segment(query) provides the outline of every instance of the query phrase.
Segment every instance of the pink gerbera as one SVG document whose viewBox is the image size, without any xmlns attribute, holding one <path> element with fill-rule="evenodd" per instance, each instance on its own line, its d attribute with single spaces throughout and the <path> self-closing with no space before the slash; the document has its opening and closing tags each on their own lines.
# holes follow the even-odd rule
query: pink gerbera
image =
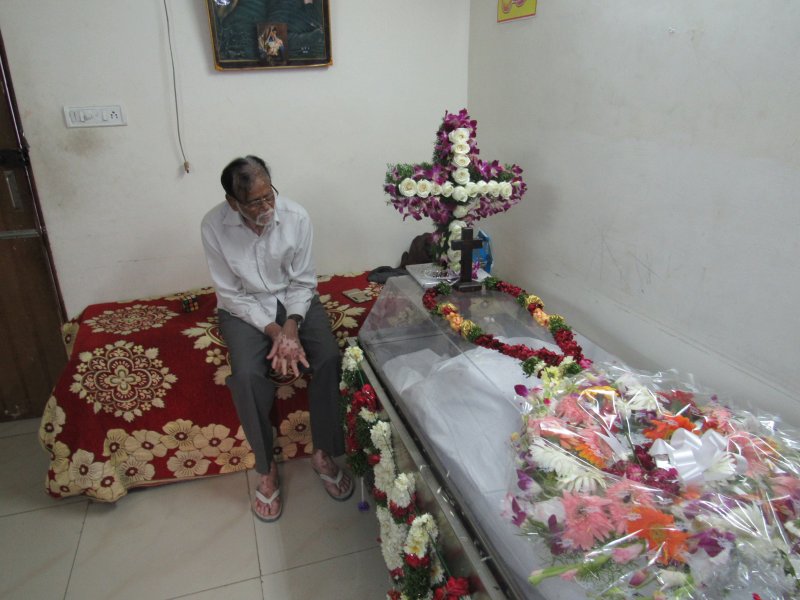
<svg viewBox="0 0 800 600">
<path fill-rule="evenodd" d="M 572 494 L 568 492 L 564 492 L 562 499 L 565 515 L 565 527 L 562 538 L 574 549 L 590 550 L 596 542 L 604 540 L 615 529 L 610 519 L 606 508 L 612 503 L 608 499 L 596 496 Z"/>
<path fill-rule="evenodd" d="M 577 425 L 592 425 L 595 420 L 594 415 L 581 405 L 577 395 L 571 394 L 561 399 L 556 410 L 556 415 L 562 418 L 569 423 Z"/>
<path fill-rule="evenodd" d="M 633 510 L 638 507 L 653 507 L 653 490 L 639 483 L 624 478 L 606 490 L 606 496 L 610 502 L 608 509 L 612 522 L 616 524 L 616 533 L 623 534 L 631 517 L 639 518 Z"/>
</svg>

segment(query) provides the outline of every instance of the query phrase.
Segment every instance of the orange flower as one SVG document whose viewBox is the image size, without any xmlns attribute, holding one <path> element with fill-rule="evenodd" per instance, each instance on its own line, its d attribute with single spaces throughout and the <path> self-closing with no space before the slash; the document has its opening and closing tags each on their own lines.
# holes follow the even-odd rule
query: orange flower
<svg viewBox="0 0 800 600">
<path fill-rule="evenodd" d="M 605 460 L 597 455 L 590 446 L 585 443 L 582 443 L 577 446 L 577 450 L 580 457 L 598 468 L 604 468 L 606 464 Z"/>
<path fill-rule="evenodd" d="M 669 438 L 673 432 L 680 428 L 686 429 L 691 432 L 698 428 L 690 420 L 682 416 L 676 415 L 665 414 L 662 418 L 650 421 L 655 427 L 644 431 L 644 435 L 652 440 Z"/>
<path fill-rule="evenodd" d="M 540 326 L 547 327 L 549 323 L 549 317 L 542 309 L 538 308 L 533 311 L 532 315 L 536 321 Z"/>
<path fill-rule="evenodd" d="M 461 325 L 463 324 L 464 318 L 459 314 L 454 312 L 447 315 L 447 319 L 449 322 L 452 329 L 457 332 L 460 332 Z"/>
<path fill-rule="evenodd" d="M 638 507 L 633 511 L 637 518 L 628 522 L 627 527 L 628 533 L 636 536 L 646 541 L 648 546 L 648 550 L 658 550 L 659 554 L 656 561 L 662 564 L 667 564 L 673 560 L 685 562 L 682 556 L 686 549 L 686 544 L 689 534 L 676 528 L 674 522 L 674 517 L 652 508 L 644 507 Z"/>
</svg>

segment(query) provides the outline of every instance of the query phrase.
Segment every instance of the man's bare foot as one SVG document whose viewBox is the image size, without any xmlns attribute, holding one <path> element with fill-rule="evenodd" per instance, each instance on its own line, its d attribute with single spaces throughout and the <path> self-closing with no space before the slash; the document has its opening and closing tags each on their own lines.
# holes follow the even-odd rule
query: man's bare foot
<svg viewBox="0 0 800 600">
<path fill-rule="evenodd" d="M 333 498 L 337 500 L 346 500 L 351 496 L 354 488 L 352 480 L 349 475 L 340 468 L 326 452 L 318 449 L 313 454 L 311 460 L 311 465 L 314 470 L 322 479 L 327 493 Z"/>
<path fill-rule="evenodd" d="M 253 504 L 253 510 L 257 516 L 263 520 L 270 521 L 277 519 L 281 512 L 282 506 L 282 502 L 279 494 L 275 495 L 279 490 L 279 481 L 277 464 L 273 461 L 271 465 L 271 471 L 267 474 L 261 474 L 256 489 L 262 496 L 262 498 L 256 497 Z"/>
</svg>

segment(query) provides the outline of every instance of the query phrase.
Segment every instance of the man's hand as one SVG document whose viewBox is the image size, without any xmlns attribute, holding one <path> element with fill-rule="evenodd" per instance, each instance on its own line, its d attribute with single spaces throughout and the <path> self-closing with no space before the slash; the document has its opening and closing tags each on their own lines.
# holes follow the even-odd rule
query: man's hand
<svg viewBox="0 0 800 600">
<path fill-rule="evenodd" d="M 265 360 L 271 362 L 272 369 L 284 376 L 290 372 L 296 376 L 300 375 L 298 363 L 309 369 L 309 365 L 298 336 L 297 324 L 294 320 L 288 319 L 282 328 L 273 322 L 265 328 L 265 333 L 273 339 L 273 345 Z"/>
</svg>

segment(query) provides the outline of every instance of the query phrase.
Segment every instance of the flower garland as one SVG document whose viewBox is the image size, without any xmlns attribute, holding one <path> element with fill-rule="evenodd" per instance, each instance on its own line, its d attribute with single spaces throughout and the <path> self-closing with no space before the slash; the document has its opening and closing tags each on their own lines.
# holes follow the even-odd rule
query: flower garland
<svg viewBox="0 0 800 600">
<path fill-rule="evenodd" d="M 444 317 L 453 329 L 465 339 L 479 346 L 494 350 L 521 361 L 523 370 L 526 375 L 555 380 L 571 375 L 575 375 L 592 365 L 592 361 L 584 357 L 580 345 L 575 341 L 573 332 L 561 315 L 549 315 L 544 312 L 544 304 L 538 296 L 529 294 L 523 289 L 492 277 L 488 277 L 482 282 L 485 290 L 498 290 L 511 296 L 530 313 L 539 325 L 548 328 L 564 355 L 557 354 L 544 348 L 535 350 L 523 344 L 511 345 L 501 342 L 493 335 L 485 333 L 476 323 L 463 317 L 452 303 L 437 303 L 437 297 L 452 293 L 452 287 L 444 282 L 427 290 L 423 296 L 423 306 L 432 313 Z"/>
<path fill-rule="evenodd" d="M 390 198 L 389 202 L 406 218 L 410 216 L 416 220 L 428 217 L 432 219 L 436 227 L 433 237 L 435 258 L 455 270 L 460 260 L 460 251 L 452 250 L 449 241 L 460 239 L 462 227 L 471 227 L 476 220 L 506 211 L 521 200 L 527 189 L 521 175 L 522 169 L 516 165 L 501 165 L 498 161 L 486 162 L 477 157 L 480 152 L 476 143 L 477 122 L 470 118 L 465 108 L 457 113 L 446 113 L 436 135 L 432 163 L 389 165 L 383 188 Z"/>
<path fill-rule="evenodd" d="M 437 553 L 435 543 L 438 537 L 438 529 L 432 516 L 417 510 L 416 483 L 413 474 L 398 473 L 392 447 L 391 428 L 389 422 L 379 417 L 379 408 L 375 391 L 365 380 L 359 365 L 364 356 L 360 348 L 354 346 L 346 349 L 342 363 L 343 371 L 340 389 L 343 399 L 347 462 L 355 474 L 363 478 L 371 471 L 374 481 L 372 494 L 376 502 L 376 513 L 380 527 L 381 551 L 395 587 L 387 593 L 388 600 L 456 600 L 469 597 L 469 584 L 465 578 L 446 577 L 444 566 Z"/>
<path fill-rule="evenodd" d="M 529 390 L 530 412 L 523 416 L 524 430 L 512 436 L 517 479 L 506 499 L 504 514 L 508 520 L 550 551 L 554 565 L 535 569 L 528 579 L 534 586 L 553 576 L 582 583 L 592 597 L 613 599 L 644 598 L 661 599 L 781 598 L 800 597 L 800 445 L 777 428 L 775 418 L 762 418 L 721 405 L 715 395 L 703 396 L 658 374 L 633 373 L 612 365 L 596 366 L 575 377 Z"/>
</svg>

